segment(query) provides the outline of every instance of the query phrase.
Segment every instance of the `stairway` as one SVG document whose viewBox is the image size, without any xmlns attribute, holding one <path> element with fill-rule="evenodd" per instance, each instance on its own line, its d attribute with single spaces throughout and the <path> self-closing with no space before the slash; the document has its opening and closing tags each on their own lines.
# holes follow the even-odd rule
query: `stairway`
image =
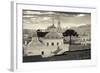
<svg viewBox="0 0 100 73">
<path fill-rule="evenodd" d="M 56 50 L 53 52 L 51 53 L 54 53 L 56 56 L 61 50 L 63 50 L 58 47 L 57 50 Z"/>
</svg>

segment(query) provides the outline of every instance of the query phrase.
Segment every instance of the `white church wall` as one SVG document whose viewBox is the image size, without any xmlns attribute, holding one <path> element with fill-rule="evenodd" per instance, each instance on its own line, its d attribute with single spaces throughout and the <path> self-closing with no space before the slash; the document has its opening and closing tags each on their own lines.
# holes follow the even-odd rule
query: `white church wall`
<svg viewBox="0 0 100 73">
<path fill-rule="evenodd" d="M 48 42 L 50 44 L 47 46 L 57 46 L 57 42 L 59 47 L 61 45 L 63 44 L 63 39 L 44 39 L 43 41 L 46 46 Z M 51 44 L 54 43 L 54 45 Z"/>
<path fill-rule="evenodd" d="M 41 47 L 39 46 L 35 46 L 32 48 L 26 50 L 25 53 L 27 56 L 31 56 L 40 55 L 42 56 L 42 53 L 43 51 L 45 56 L 49 56 L 50 55 L 51 57 L 52 53 L 52 52 L 56 51 L 58 47 L 59 46 L 48 46 L 42 45 Z M 59 48 L 62 49 L 58 54 L 60 54 L 66 51 L 69 51 L 69 44 L 62 44 L 64 45 L 60 45 Z"/>
</svg>

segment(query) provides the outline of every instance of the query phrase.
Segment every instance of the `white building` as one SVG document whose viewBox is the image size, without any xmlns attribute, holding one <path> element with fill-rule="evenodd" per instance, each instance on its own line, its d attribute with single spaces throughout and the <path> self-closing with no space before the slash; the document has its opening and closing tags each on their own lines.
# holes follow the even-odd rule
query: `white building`
<svg viewBox="0 0 100 73">
<path fill-rule="evenodd" d="M 82 45 L 86 45 L 91 43 L 91 41 L 90 36 L 86 35 L 88 36 L 80 36 L 80 41 Z"/>
<path fill-rule="evenodd" d="M 29 56 L 40 55 L 43 57 L 48 57 L 59 54 L 63 54 L 65 51 L 69 51 L 69 44 L 64 44 L 63 40 L 63 36 L 62 33 L 60 33 L 56 31 L 56 27 L 54 25 L 54 24 L 48 28 L 49 32 L 49 33 L 46 34 L 45 37 L 41 38 L 39 38 L 36 36 L 38 34 L 35 34 L 35 36 L 32 37 L 32 40 L 27 46 L 25 50 L 24 48 L 25 52 L 24 50 L 25 55 Z"/>
</svg>

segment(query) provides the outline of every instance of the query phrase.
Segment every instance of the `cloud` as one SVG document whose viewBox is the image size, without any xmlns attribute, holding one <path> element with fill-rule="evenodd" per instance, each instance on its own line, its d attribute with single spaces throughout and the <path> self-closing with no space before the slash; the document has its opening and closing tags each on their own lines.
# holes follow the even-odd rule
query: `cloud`
<svg viewBox="0 0 100 73">
<path fill-rule="evenodd" d="M 24 10 L 23 13 L 23 28 L 32 29 L 39 29 L 37 28 L 41 29 L 45 29 L 49 26 L 53 24 L 52 20 L 53 21 L 54 19 L 54 23 L 56 27 L 58 24 L 59 19 L 60 21 L 62 29 L 63 28 L 68 27 L 68 28 L 71 27 L 75 27 L 87 24 L 91 24 L 91 14 L 87 14 L 83 13 L 79 14 L 81 13 L 67 13 L 63 12 L 65 13 L 61 12 L 63 13 L 56 12 L 52 12 L 48 11 L 50 12 L 46 11 L 32 11 Z"/>
</svg>

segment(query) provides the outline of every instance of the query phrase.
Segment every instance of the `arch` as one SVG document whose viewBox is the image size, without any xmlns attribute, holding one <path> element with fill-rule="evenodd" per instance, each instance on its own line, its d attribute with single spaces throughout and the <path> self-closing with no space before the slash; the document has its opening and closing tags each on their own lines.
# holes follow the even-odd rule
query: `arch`
<svg viewBox="0 0 100 73">
<path fill-rule="evenodd" d="M 57 47 L 59 44 L 59 42 L 57 42 Z"/>
<path fill-rule="evenodd" d="M 44 51 L 42 51 L 41 54 L 44 55 Z"/>
<path fill-rule="evenodd" d="M 52 42 L 51 45 L 54 46 L 54 42 Z"/>
</svg>

